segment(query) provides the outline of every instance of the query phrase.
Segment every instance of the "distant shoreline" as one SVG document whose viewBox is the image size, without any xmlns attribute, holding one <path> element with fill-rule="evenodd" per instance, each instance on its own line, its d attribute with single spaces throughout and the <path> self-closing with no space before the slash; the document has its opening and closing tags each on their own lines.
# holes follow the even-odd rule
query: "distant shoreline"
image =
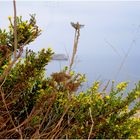
<svg viewBox="0 0 140 140">
<path fill-rule="evenodd" d="M 59 60 L 57 61 L 61 60 L 64 61 L 68 61 L 68 57 L 64 54 L 54 54 L 52 58 L 52 60 Z"/>
</svg>

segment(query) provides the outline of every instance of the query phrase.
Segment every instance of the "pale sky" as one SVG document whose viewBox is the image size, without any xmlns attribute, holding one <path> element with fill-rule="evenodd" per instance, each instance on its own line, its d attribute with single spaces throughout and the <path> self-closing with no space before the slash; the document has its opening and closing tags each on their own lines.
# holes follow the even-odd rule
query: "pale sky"
<svg viewBox="0 0 140 140">
<path fill-rule="evenodd" d="M 118 73 L 117 77 L 120 81 L 124 81 L 130 80 L 135 82 L 140 79 L 140 68 L 139 64 L 140 58 L 140 1 L 135 2 L 131 1 L 127 2 L 117 1 L 115 2 L 111 1 L 107 2 L 100 1 L 86 2 L 88 1 L 81 2 L 71 1 L 67 2 L 59 1 L 17 1 L 17 11 L 18 15 L 22 15 L 24 19 L 28 19 L 30 13 L 36 13 L 37 21 L 38 24 L 43 31 L 41 36 L 33 43 L 29 47 L 36 51 L 38 51 L 42 48 L 52 47 L 56 53 L 66 53 L 66 49 L 69 54 L 73 53 L 72 52 L 73 40 L 74 35 L 74 31 L 69 22 L 79 22 L 85 25 L 81 32 L 77 56 L 79 61 L 76 65 L 75 70 L 86 74 L 89 80 L 92 81 L 98 79 L 105 80 L 110 79 L 114 79 L 116 74 Z M 9 15 L 13 15 L 13 6 L 12 1 L 0 1 L 0 28 L 8 27 L 8 22 L 7 18 Z M 60 69 L 58 62 L 53 62 L 48 66 L 48 71 L 56 71 Z M 119 73 L 118 74 L 119 68 L 127 52 L 129 52 L 127 57 Z M 63 68 L 63 64 L 67 65 L 67 62 L 62 62 L 61 65 Z"/>
</svg>

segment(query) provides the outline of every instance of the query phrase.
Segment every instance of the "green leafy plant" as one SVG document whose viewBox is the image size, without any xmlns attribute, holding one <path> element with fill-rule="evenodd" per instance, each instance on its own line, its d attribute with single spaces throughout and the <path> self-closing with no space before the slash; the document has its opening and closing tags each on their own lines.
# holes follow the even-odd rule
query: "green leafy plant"
<svg viewBox="0 0 140 140">
<path fill-rule="evenodd" d="M 86 80 L 84 75 L 71 71 L 74 60 L 75 53 L 73 54 L 73 58 L 71 62 L 70 68 L 66 67 L 62 71 L 53 73 L 48 77 L 44 77 L 45 67 L 50 61 L 53 54 L 51 48 L 41 50 L 40 52 L 36 53 L 30 50 L 26 49 L 26 54 L 25 58 L 21 58 L 21 55 L 25 46 L 35 40 L 40 34 L 40 30 L 36 23 L 34 15 L 32 15 L 29 21 L 23 21 L 21 16 L 16 18 L 17 24 L 17 56 L 13 58 L 14 48 L 14 26 L 11 17 L 9 17 L 10 24 L 8 33 L 6 30 L 0 30 L 0 94 L 1 92 L 0 101 L 0 138 L 4 138 L 8 139 L 12 138 L 31 139 L 35 138 L 46 139 L 63 139 L 67 138 L 72 139 L 108 139 L 112 138 L 115 139 L 140 138 L 140 119 L 137 114 L 140 110 L 140 82 L 137 83 L 134 89 L 130 91 L 126 91 L 129 82 L 123 82 L 116 85 L 113 80 L 109 90 L 108 83 L 102 90 L 100 86 L 102 81 L 95 81 L 92 86 L 85 91 L 80 91 L 78 90 Z M 80 30 L 78 30 L 78 38 L 80 34 Z M 77 48 L 77 44 L 73 46 Z M 127 94 L 124 98 L 123 94 Z"/>
</svg>

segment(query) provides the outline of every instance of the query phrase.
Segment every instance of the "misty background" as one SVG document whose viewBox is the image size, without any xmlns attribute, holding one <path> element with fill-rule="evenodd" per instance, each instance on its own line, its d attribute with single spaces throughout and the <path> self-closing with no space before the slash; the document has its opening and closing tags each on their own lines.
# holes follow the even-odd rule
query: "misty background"
<svg viewBox="0 0 140 140">
<path fill-rule="evenodd" d="M 17 14 L 18 16 L 22 15 L 23 19 L 29 19 L 29 14 L 36 14 L 37 23 L 42 30 L 42 34 L 32 43 L 27 46 L 37 52 L 42 48 L 46 48 L 51 47 L 56 54 L 65 54 L 71 56 L 73 47 L 74 30 L 70 24 L 70 22 L 78 22 L 85 25 L 85 27 L 81 29 L 81 33 L 79 42 L 77 55 L 75 63 L 73 70 L 86 74 L 88 81 L 87 85 L 91 85 L 93 80 L 100 80 L 106 82 L 109 80 L 116 80 L 117 82 L 126 81 L 131 81 L 130 86 L 131 88 L 135 81 L 136 82 L 140 80 L 140 67 L 139 63 L 140 59 L 140 2 L 135 2 L 131 1 L 127 2 L 118 1 L 114 2 L 100 2 L 92 1 L 88 2 L 84 1 L 68 1 L 70 2 L 62 1 L 17 1 Z M 0 1 L 0 28 L 8 28 L 9 23 L 8 16 L 13 16 L 13 5 L 12 1 Z M 53 72 L 59 71 L 69 64 L 69 61 L 52 61 L 46 68 L 46 75 L 49 75 Z"/>
</svg>

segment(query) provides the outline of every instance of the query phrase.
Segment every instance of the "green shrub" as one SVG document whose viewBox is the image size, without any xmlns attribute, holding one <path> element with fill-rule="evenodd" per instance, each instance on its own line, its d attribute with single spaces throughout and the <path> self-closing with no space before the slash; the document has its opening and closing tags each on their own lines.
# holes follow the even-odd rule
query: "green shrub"
<svg viewBox="0 0 140 140">
<path fill-rule="evenodd" d="M 55 138 L 84 139 L 90 138 L 95 139 L 108 139 L 112 138 L 115 139 L 140 138 L 140 118 L 135 115 L 140 109 L 140 82 L 138 82 L 133 90 L 127 92 L 126 89 L 129 82 L 122 82 L 115 86 L 114 80 L 112 83 L 110 90 L 106 91 L 107 87 L 106 85 L 102 91 L 100 87 L 101 81 L 95 81 L 92 86 L 85 91 L 79 92 L 79 88 L 85 80 L 85 76 L 81 74 L 75 74 L 73 71 L 69 72 L 67 68 L 62 71 L 54 73 L 49 77 L 44 77 L 45 67 L 51 59 L 53 53 L 51 49 L 46 50 L 44 49 L 37 53 L 27 49 L 25 58 L 19 57 L 12 66 L 11 65 L 14 60 L 12 58 L 14 50 L 13 41 L 14 43 L 12 20 L 9 16 L 10 24 L 10 31 L 8 32 L 0 30 L 0 91 L 1 95 L 0 100 L 0 138 L 26 138 L 38 138 L 51 139 Z M 18 46 L 17 51 L 19 52 L 22 45 L 31 43 L 40 34 L 40 30 L 36 24 L 35 16 L 31 16 L 30 21 L 22 21 L 21 17 L 17 17 Z M 128 94 L 124 98 L 123 94 Z M 12 68 L 8 69 L 10 65 Z M 4 74 L 6 70 L 7 74 Z"/>
</svg>

